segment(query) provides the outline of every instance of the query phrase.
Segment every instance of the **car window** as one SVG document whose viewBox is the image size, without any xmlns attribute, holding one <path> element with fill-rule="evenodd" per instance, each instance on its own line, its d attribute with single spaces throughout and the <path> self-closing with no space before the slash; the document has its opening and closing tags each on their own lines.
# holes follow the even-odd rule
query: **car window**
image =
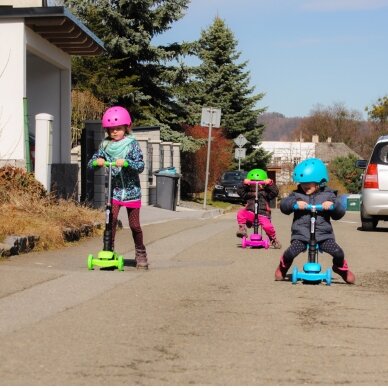
<svg viewBox="0 0 388 388">
<path fill-rule="evenodd" d="M 223 174 L 222 179 L 225 180 L 230 180 L 239 181 L 244 179 L 245 175 L 244 173 L 240 172 L 227 172 Z"/>
<path fill-rule="evenodd" d="M 373 152 L 371 159 L 371 163 L 388 165 L 388 143 L 380 143 L 378 144 L 377 144 Z"/>
</svg>

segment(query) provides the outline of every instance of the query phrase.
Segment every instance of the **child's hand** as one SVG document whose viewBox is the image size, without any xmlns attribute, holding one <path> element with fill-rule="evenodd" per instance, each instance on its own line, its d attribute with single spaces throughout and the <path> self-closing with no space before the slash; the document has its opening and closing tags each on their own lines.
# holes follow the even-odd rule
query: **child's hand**
<svg viewBox="0 0 388 388">
<path fill-rule="evenodd" d="M 125 159 L 117 159 L 116 162 L 116 166 L 118 167 L 122 167 L 124 165 L 125 161 Z"/>
<path fill-rule="evenodd" d="M 334 203 L 330 201 L 326 201 L 322 203 L 322 206 L 324 210 L 329 210 L 330 208 L 333 204 Z"/>
<path fill-rule="evenodd" d="M 297 201 L 296 203 L 299 209 L 301 210 L 305 209 L 308 205 L 308 203 L 304 201 Z"/>
<path fill-rule="evenodd" d="M 272 185 L 273 182 L 272 179 L 268 178 L 265 180 L 264 179 L 265 185 Z"/>
<path fill-rule="evenodd" d="M 100 167 L 104 166 L 105 162 L 106 161 L 102 158 L 97 158 L 96 161 L 97 165 Z"/>
</svg>

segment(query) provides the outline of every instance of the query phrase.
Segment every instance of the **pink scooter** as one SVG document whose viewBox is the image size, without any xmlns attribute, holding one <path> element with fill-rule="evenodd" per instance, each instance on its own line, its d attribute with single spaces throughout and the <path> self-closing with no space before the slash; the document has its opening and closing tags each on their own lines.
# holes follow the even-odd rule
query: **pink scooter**
<svg viewBox="0 0 388 388">
<path fill-rule="evenodd" d="M 269 238 L 263 239 L 262 234 L 259 233 L 258 210 L 258 185 L 265 185 L 265 181 L 256 181 L 245 179 L 243 184 L 256 185 L 255 192 L 255 202 L 254 221 L 253 226 L 254 232 L 248 237 L 243 236 L 242 241 L 242 248 L 250 247 L 259 248 L 263 248 L 268 249 L 270 246 L 270 242 Z"/>
</svg>

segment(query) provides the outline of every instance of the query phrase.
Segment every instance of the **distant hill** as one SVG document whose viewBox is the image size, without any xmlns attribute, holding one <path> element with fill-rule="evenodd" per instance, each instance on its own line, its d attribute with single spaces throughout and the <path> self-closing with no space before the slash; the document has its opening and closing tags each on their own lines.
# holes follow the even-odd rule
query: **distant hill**
<svg viewBox="0 0 388 388">
<path fill-rule="evenodd" d="M 275 112 L 270 112 L 262 114 L 258 118 L 258 124 L 265 124 L 265 129 L 263 135 L 263 141 L 288 141 L 292 140 L 292 133 L 298 126 L 303 117 L 296 117 L 286 118 L 283 114 Z"/>
</svg>

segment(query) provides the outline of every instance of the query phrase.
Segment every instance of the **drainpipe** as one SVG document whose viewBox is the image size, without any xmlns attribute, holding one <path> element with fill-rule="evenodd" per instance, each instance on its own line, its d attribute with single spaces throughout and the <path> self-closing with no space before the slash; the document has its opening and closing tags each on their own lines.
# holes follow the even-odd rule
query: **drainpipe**
<svg viewBox="0 0 388 388">
<path fill-rule="evenodd" d="M 26 168 L 27 172 L 32 172 L 32 167 L 30 153 L 29 133 L 28 118 L 28 102 L 27 98 L 23 98 L 23 105 L 24 125 L 24 132 L 25 150 L 25 154 Z"/>
</svg>

